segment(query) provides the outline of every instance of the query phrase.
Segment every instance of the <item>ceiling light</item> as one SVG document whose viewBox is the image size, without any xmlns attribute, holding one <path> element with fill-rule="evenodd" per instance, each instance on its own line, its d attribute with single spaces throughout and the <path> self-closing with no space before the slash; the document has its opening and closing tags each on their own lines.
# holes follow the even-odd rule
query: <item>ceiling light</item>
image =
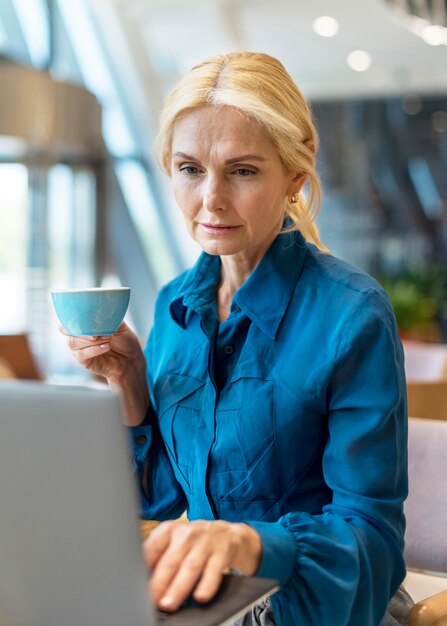
<svg viewBox="0 0 447 626">
<path fill-rule="evenodd" d="M 403 24 L 407 29 L 419 36 L 429 45 L 437 46 L 442 44 L 447 45 L 447 0 L 404 0 L 386 0 L 387 4 L 391 7 L 395 17 L 399 23 Z"/>
<path fill-rule="evenodd" d="M 421 36 L 426 43 L 433 46 L 441 45 L 445 39 L 445 29 L 441 26 L 434 25 L 425 26 L 422 30 Z"/>
<path fill-rule="evenodd" d="M 332 37 L 336 35 L 339 29 L 338 21 L 334 18 L 329 16 L 321 16 L 313 21 L 313 29 L 315 33 L 321 36 L 326 37 Z"/>
<path fill-rule="evenodd" d="M 431 117 L 431 121 L 433 129 L 437 132 L 442 133 L 447 132 L 447 112 L 440 110 L 433 113 Z"/>
<path fill-rule="evenodd" d="M 355 50 L 350 53 L 347 57 L 347 63 L 350 68 L 358 72 L 362 72 L 368 70 L 371 65 L 372 61 L 370 54 L 368 52 L 361 50 Z"/>
<path fill-rule="evenodd" d="M 422 109 L 423 104 L 421 99 L 419 95 L 415 94 L 408 94 L 403 97 L 402 104 L 404 110 L 407 114 L 412 115 L 417 115 Z"/>
</svg>

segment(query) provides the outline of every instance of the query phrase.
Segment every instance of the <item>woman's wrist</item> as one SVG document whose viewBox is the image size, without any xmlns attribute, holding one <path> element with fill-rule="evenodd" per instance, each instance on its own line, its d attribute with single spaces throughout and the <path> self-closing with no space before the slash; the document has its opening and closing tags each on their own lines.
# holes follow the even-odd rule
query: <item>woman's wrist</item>
<svg viewBox="0 0 447 626">
<path fill-rule="evenodd" d="M 244 574 L 250 576 L 254 575 L 258 570 L 260 566 L 262 557 L 262 543 L 260 535 L 250 525 L 243 523 L 234 524 L 236 535 L 237 547 L 235 560 L 233 567 Z"/>
<path fill-rule="evenodd" d="M 113 390 L 119 392 L 122 398 L 124 407 L 124 424 L 128 426 L 139 426 L 143 421 L 150 403 L 150 399 L 146 376 L 146 364 L 143 353 L 142 355 L 126 368 L 126 372 L 118 378 L 108 380 L 109 387 Z"/>
</svg>

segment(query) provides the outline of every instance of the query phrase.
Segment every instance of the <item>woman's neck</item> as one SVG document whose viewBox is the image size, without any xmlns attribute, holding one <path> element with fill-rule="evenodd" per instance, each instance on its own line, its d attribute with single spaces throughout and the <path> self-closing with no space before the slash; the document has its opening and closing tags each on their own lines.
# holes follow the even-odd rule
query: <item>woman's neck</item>
<svg viewBox="0 0 447 626">
<path fill-rule="evenodd" d="M 236 260 L 231 256 L 221 256 L 221 277 L 217 291 L 217 308 L 220 321 L 224 321 L 229 317 L 231 305 L 234 295 L 249 277 L 256 267 L 260 259 L 256 260 Z"/>
<path fill-rule="evenodd" d="M 217 308 L 220 321 L 224 321 L 229 317 L 231 305 L 234 295 L 249 277 L 255 269 L 274 240 L 280 230 L 282 222 L 277 227 L 263 243 L 255 248 L 250 248 L 233 255 L 223 255 L 220 257 L 221 261 L 221 276 L 217 291 Z"/>
</svg>

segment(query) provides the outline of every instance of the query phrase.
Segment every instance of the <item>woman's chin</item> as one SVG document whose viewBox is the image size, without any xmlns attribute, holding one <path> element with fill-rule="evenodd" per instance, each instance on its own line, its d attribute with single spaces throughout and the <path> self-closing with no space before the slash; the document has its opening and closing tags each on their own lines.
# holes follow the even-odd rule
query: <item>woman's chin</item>
<svg viewBox="0 0 447 626">
<path fill-rule="evenodd" d="M 230 256 L 235 254 L 240 251 L 239 249 L 235 250 L 231 249 L 231 248 L 216 244 L 215 246 L 209 246 L 203 247 L 203 250 L 207 253 L 211 255 L 220 256 Z"/>
<path fill-rule="evenodd" d="M 242 251 L 246 248 L 239 243 L 229 241 L 217 240 L 214 238 L 207 238 L 201 237 L 200 239 L 196 239 L 197 242 L 203 250 L 207 253 L 211 255 L 218 255 L 220 256 L 237 254 L 237 253 Z"/>
</svg>

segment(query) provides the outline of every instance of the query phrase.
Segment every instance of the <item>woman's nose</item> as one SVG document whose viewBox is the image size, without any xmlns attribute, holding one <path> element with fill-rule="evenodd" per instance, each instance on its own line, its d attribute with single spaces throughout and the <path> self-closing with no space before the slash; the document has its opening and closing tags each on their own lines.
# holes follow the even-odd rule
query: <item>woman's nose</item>
<svg viewBox="0 0 447 626">
<path fill-rule="evenodd" d="M 213 177 L 208 179 L 205 184 L 203 195 L 203 205 L 205 209 L 211 212 L 222 210 L 225 210 L 227 202 L 226 199 L 225 185 L 220 181 Z"/>
</svg>

